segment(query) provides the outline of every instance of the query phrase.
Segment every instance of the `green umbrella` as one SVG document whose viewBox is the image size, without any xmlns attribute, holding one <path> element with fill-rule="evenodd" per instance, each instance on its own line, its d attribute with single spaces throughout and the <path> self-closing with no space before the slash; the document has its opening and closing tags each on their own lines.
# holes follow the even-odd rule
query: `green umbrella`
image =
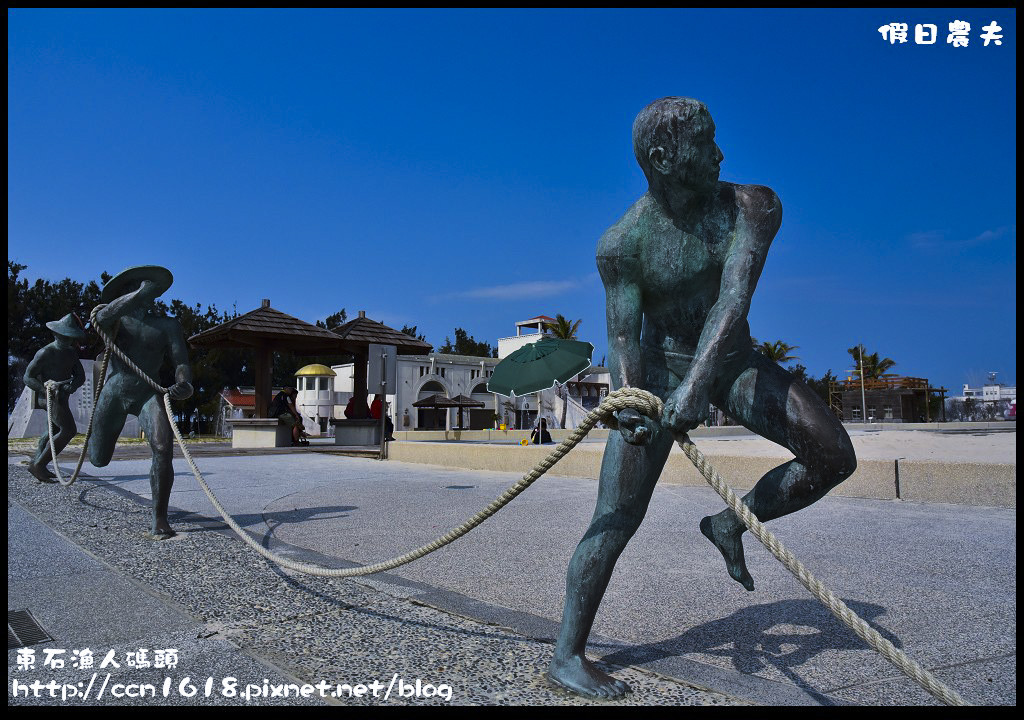
<svg viewBox="0 0 1024 720">
<path fill-rule="evenodd" d="M 545 337 L 533 343 L 526 345 L 507 356 L 496 366 L 487 384 L 487 391 L 507 396 L 519 396 L 551 388 L 557 382 L 563 382 L 590 367 L 594 348 L 591 343 Z"/>
</svg>

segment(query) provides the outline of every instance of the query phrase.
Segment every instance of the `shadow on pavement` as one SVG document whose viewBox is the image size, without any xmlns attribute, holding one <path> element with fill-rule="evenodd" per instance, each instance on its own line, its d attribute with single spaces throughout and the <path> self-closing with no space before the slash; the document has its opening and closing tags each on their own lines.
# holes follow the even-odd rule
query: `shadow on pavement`
<svg viewBox="0 0 1024 720">
<path fill-rule="evenodd" d="M 829 650 L 860 650 L 870 647 L 815 599 L 791 599 L 744 608 L 728 616 L 696 626 L 675 637 L 654 643 L 626 648 L 602 657 L 605 662 L 620 664 L 644 663 L 689 654 L 701 654 L 728 658 L 736 671 L 751 675 L 772 667 L 825 705 L 834 705 L 834 701 L 806 683 L 794 670 L 821 652 Z M 902 643 L 893 633 L 877 626 L 873 620 L 885 613 L 887 608 L 876 604 L 843 599 L 847 606 L 896 647 L 902 647 Z"/>
</svg>

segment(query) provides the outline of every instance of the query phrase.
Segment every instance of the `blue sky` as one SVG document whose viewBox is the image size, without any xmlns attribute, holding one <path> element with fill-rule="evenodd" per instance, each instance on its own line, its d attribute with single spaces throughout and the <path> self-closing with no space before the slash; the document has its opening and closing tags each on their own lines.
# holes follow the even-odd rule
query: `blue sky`
<svg viewBox="0 0 1024 720">
<path fill-rule="evenodd" d="M 648 102 L 668 94 L 695 97 L 707 103 L 716 123 L 724 181 L 769 185 L 780 195 L 785 214 L 749 312 L 752 332 L 758 339 L 788 341 L 813 375 L 850 368 L 847 348 L 858 342 L 897 361 L 896 373 L 926 377 L 953 390 L 994 370 L 1006 383 L 1016 380 L 1016 65 L 1015 10 L 917 9 L 902 10 L 441 11 L 8 11 L 8 258 L 28 266 L 26 276 L 87 281 L 138 264 L 165 264 L 177 278 L 167 296 L 247 312 L 269 296 L 275 308 L 311 322 L 344 307 L 396 327 L 415 324 L 436 347 L 459 326 L 488 343 L 514 333 L 514 322 L 543 313 L 581 319 L 580 337 L 596 344 L 595 362 L 607 351 L 604 298 L 594 259 L 596 240 L 647 188 L 631 149 L 631 121 Z M 948 24 L 958 19 L 971 23 L 968 47 L 947 45 Z M 890 22 L 909 23 L 910 41 L 892 45 L 877 30 Z M 939 26 L 935 45 L 914 43 L 917 22 Z M 982 25 L 1001 25 L 1002 44 L 983 46 Z"/>
</svg>

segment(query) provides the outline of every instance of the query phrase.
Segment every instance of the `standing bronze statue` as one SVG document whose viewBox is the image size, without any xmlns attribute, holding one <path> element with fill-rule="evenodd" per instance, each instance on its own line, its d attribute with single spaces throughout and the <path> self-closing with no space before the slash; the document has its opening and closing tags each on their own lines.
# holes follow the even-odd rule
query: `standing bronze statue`
<svg viewBox="0 0 1024 720">
<path fill-rule="evenodd" d="M 845 429 L 816 394 L 781 367 L 752 348 L 747 316 L 752 296 L 782 216 L 780 200 L 769 187 L 719 182 L 719 168 L 724 156 L 715 142 L 715 126 L 705 105 L 690 98 L 667 97 L 648 105 L 633 122 L 634 152 L 650 188 L 598 242 L 597 263 L 607 294 L 609 363 L 614 389 L 629 386 L 645 389 L 666 400 L 663 418 L 656 423 L 629 409 L 617 413 L 619 431 L 609 436 L 600 475 L 598 501 L 591 524 L 569 563 L 562 625 L 549 671 L 550 679 L 580 694 L 613 698 L 628 691 L 628 685 L 598 670 L 585 656 L 585 644 L 617 558 L 644 518 L 652 493 L 676 436 L 697 427 L 707 416 L 711 402 L 750 430 L 789 449 L 796 458 L 768 472 L 742 500 L 762 522 L 794 512 L 813 503 L 854 472 L 857 460 Z M 700 530 L 722 553 L 730 576 L 750 591 L 754 586 L 745 564 L 741 535 L 746 528 L 730 508 L 701 520 Z"/>
<path fill-rule="evenodd" d="M 111 279 L 102 289 L 101 302 L 107 304 L 96 314 L 95 321 L 136 365 L 155 381 L 165 358 L 169 359 L 174 370 L 175 384 L 168 390 L 172 399 L 188 398 L 193 393 L 186 341 L 177 319 L 153 315 L 154 302 L 174 281 L 169 270 L 158 266 L 141 266 L 128 269 Z M 105 467 L 112 457 L 118 436 L 129 414 L 137 416 L 153 453 L 150 477 L 153 505 L 151 534 L 156 539 L 166 539 L 174 535 L 166 516 L 173 480 L 172 464 L 174 437 L 159 394 L 115 355 L 110 362 L 110 372 L 97 401 L 88 449 L 90 462 L 97 467 Z"/>
<path fill-rule="evenodd" d="M 75 315 L 69 314 L 60 320 L 45 323 L 54 334 L 55 340 L 37 352 L 27 367 L 24 377 L 25 385 L 38 393 L 38 397 L 44 397 L 46 381 L 58 382 L 56 397 L 52 403 L 54 425 L 47 427 L 47 433 L 40 438 L 35 455 L 28 465 L 29 472 L 41 482 L 54 483 L 55 474 L 46 467 L 49 462 L 56 459 L 51 457 L 50 434 L 56 432 L 53 436 L 54 451 L 58 454 L 64 449 L 77 432 L 75 420 L 69 405 L 69 397 L 86 382 L 78 349 L 78 341 L 84 340 L 86 335 Z"/>
</svg>

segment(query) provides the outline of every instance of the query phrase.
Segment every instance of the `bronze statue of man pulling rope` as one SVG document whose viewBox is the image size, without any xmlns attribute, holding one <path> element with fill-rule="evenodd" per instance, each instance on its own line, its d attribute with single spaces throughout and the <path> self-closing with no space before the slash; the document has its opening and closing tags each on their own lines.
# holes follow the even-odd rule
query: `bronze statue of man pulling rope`
<svg viewBox="0 0 1024 720">
<path fill-rule="evenodd" d="M 752 431 L 790 449 L 796 458 L 767 473 L 742 500 L 761 522 L 794 512 L 816 501 L 855 471 L 857 461 L 847 432 L 816 394 L 785 370 L 753 349 L 746 315 L 769 248 L 781 224 L 782 207 L 770 187 L 719 182 L 719 166 L 724 157 L 715 140 L 715 126 L 705 104 L 689 98 L 667 97 L 652 103 L 639 114 L 633 126 L 633 149 L 650 188 L 598 242 L 597 265 L 606 290 L 610 371 L 614 388 L 643 388 L 666 401 L 661 419 L 651 420 L 628 408 L 617 413 L 618 431 L 609 436 L 600 475 L 597 505 L 590 525 L 569 563 L 562 625 L 549 671 L 549 678 L 579 694 L 611 698 L 627 692 L 627 685 L 598 670 L 584 655 L 586 640 L 618 557 L 642 521 L 674 440 L 702 423 L 712 403 Z M 700 530 L 723 554 L 729 575 L 750 591 L 754 586 L 745 563 L 741 535 L 747 527 L 730 508 L 702 520 Z"/>
<path fill-rule="evenodd" d="M 172 285 L 173 279 L 169 270 L 159 266 L 141 266 L 127 269 L 110 280 L 102 289 L 101 302 L 106 304 L 94 313 L 94 321 L 149 378 L 157 378 L 164 360 L 169 359 L 174 369 L 175 383 L 167 390 L 173 399 L 188 398 L 193 393 L 186 340 L 179 322 L 173 318 L 156 316 L 153 312 L 155 300 Z M 115 355 L 111 360 L 110 372 L 97 400 L 91 436 L 88 445 L 89 461 L 96 467 L 105 467 L 112 457 L 118 436 L 129 414 L 137 416 L 153 453 L 150 480 L 153 501 L 151 534 L 154 539 L 164 539 L 174 536 L 166 515 L 174 477 L 172 465 L 174 437 L 159 393 Z"/>
</svg>

